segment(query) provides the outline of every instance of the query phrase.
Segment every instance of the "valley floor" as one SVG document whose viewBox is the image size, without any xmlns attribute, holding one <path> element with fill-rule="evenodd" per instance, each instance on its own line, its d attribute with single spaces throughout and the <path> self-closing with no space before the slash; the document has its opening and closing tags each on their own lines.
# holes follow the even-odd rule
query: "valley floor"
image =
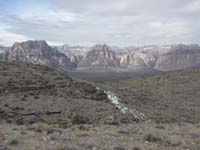
<svg viewBox="0 0 200 150">
<path fill-rule="evenodd" d="M 179 123 L 157 124 L 151 121 L 147 121 L 140 123 L 133 124 L 115 125 L 100 125 L 96 126 L 86 125 L 70 125 L 65 127 L 61 127 L 57 125 L 49 124 L 42 124 L 38 123 L 28 126 L 24 125 L 2 124 L 0 126 L 0 149 L 3 150 L 200 150 L 200 123 L 193 124 L 189 123 Z"/>
</svg>

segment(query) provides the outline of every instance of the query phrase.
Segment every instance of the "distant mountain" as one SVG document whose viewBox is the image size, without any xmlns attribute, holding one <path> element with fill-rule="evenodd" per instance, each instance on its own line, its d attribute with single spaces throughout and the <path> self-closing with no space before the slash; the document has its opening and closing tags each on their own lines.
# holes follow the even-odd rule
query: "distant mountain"
<svg viewBox="0 0 200 150">
<path fill-rule="evenodd" d="M 154 66 L 156 59 L 153 55 L 149 55 L 148 52 L 134 52 L 136 53 L 131 54 L 133 53 L 127 53 L 122 56 L 120 60 L 120 65 L 125 68 L 133 69 L 138 68 L 150 68 L 154 67 Z"/>
<path fill-rule="evenodd" d="M 0 47 L 0 60 L 7 61 L 21 61 L 44 65 L 64 71 L 73 69 L 74 70 L 89 72 L 97 71 L 104 72 L 117 71 L 123 72 L 147 69 L 148 70 L 169 71 L 182 69 L 190 67 L 200 66 L 200 46 L 195 44 L 187 45 L 182 44 L 161 46 L 151 45 L 137 47 L 133 46 L 125 47 L 121 48 L 116 46 L 109 46 L 105 44 L 97 44 L 86 47 L 82 46 L 71 46 L 67 44 L 57 47 L 51 47 L 44 41 L 26 41 L 28 42 L 16 43 L 10 48 Z"/>
<path fill-rule="evenodd" d="M 85 47 L 77 46 L 75 46 L 71 47 L 70 45 L 66 44 L 65 44 L 62 46 L 54 47 L 58 49 L 58 51 L 64 54 L 68 57 L 69 57 L 72 64 L 76 67 L 78 64 L 82 59 L 84 54 L 83 55 Z"/>
<path fill-rule="evenodd" d="M 83 58 L 83 59 L 78 66 L 79 67 L 83 68 L 87 68 L 98 69 L 96 68 L 102 69 L 106 69 L 118 67 L 119 63 L 117 59 L 114 51 L 108 46 L 104 44 L 99 44 L 91 46 L 89 51 L 87 52 Z"/>
<path fill-rule="evenodd" d="M 64 54 L 60 52 L 55 48 L 50 47 L 46 42 L 47 41 L 28 41 L 20 43 L 15 43 L 12 47 L 7 50 L 2 54 L 1 55 L 1 60 L 8 61 L 18 61 L 29 62 L 29 63 L 45 65 L 62 71 L 65 71 L 73 68 L 73 65 L 68 57 Z"/>
<path fill-rule="evenodd" d="M 200 49 L 199 45 L 187 45 L 180 44 L 176 45 L 172 45 L 169 47 L 170 46 L 158 47 L 154 48 L 143 51 L 130 52 L 126 53 L 121 57 L 120 61 L 120 65 L 123 67 L 131 69 L 140 68 L 151 68 L 162 71 L 166 71 L 177 70 L 186 68 L 191 67 L 200 66 Z"/>
<path fill-rule="evenodd" d="M 178 45 L 172 45 L 170 49 L 166 52 L 159 56 L 159 58 L 157 62 L 156 63 L 155 68 L 159 70 L 168 71 L 173 70 L 177 70 L 191 67 L 200 66 L 200 46 L 195 44 L 189 45 L 180 44 Z"/>
<path fill-rule="evenodd" d="M 124 63 L 126 67 L 131 68 L 154 68 L 155 65 L 158 59 L 160 54 L 159 52 L 162 48 L 160 47 L 158 48 L 153 48 L 145 50 L 139 50 L 132 53 L 130 52 L 127 53 L 121 58 L 120 63 L 123 67 Z M 127 60 L 126 58 L 128 57 L 129 59 Z"/>
<path fill-rule="evenodd" d="M 0 54 L 5 52 L 9 47 L 0 46 Z"/>
</svg>

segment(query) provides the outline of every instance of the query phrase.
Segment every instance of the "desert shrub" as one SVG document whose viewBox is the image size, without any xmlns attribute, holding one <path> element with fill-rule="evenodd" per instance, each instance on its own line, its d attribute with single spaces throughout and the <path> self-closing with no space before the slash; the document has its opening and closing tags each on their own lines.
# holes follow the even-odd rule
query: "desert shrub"
<svg viewBox="0 0 200 150">
<path fill-rule="evenodd" d="M 19 143 L 20 142 L 16 139 L 11 139 L 13 140 L 9 141 L 9 145 L 18 145 Z"/>
<path fill-rule="evenodd" d="M 172 136 L 168 136 L 166 140 L 167 143 L 172 146 L 177 146 L 181 144 L 181 137 L 180 137 L 176 135 L 170 135 Z"/>
<path fill-rule="evenodd" d="M 79 116 L 81 115 L 77 114 L 73 117 L 73 123 L 75 123 L 79 122 L 81 117 Z"/>
<path fill-rule="evenodd" d="M 72 123 L 75 124 L 83 124 L 87 122 L 88 121 L 79 114 L 75 114 L 73 118 L 72 119 Z"/>
<path fill-rule="evenodd" d="M 161 141 L 161 139 L 157 134 L 148 132 L 149 133 L 145 133 L 143 139 L 146 141 L 152 142 L 156 142 Z"/>
<path fill-rule="evenodd" d="M 34 99 L 39 99 L 39 97 L 40 96 L 36 95 L 35 94 Z"/>
<path fill-rule="evenodd" d="M 70 129 L 75 130 L 79 130 L 80 129 L 80 125 L 74 124 L 73 123 L 70 127 Z"/>
<path fill-rule="evenodd" d="M 141 148 L 136 146 L 136 147 L 133 148 L 133 150 L 141 150 Z"/>
</svg>

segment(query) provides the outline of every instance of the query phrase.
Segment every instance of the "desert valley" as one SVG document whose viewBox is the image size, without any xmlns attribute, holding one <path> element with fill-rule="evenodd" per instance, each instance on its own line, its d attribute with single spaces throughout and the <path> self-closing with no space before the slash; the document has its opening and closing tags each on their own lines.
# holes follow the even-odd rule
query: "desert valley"
<svg viewBox="0 0 200 150">
<path fill-rule="evenodd" d="M 86 149 L 143 150 L 161 150 L 177 150 L 198 150 L 200 147 L 200 126 L 199 122 L 200 116 L 200 103 L 199 99 L 200 79 L 200 47 L 197 45 L 190 45 L 154 46 L 120 49 L 98 44 L 88 47 L 72 47 L 68 46 L 56 47 L 51 47 L 44 41 L 29 41 L 21 43 L 16 43 L 10 48 L 1 47 L 1 53 L 0 74 L 1 78 L 0 87 L 0 117 L 0 149 L 48 149 L 57 150 L 63 149 L 82 150 Z"/>
<path fill-rule="evenodd" d="M 0 126 L 0 150 L 200 150 L 200 27 L 200 0 L 75 0 L 0 0 Z"/>
</svg>

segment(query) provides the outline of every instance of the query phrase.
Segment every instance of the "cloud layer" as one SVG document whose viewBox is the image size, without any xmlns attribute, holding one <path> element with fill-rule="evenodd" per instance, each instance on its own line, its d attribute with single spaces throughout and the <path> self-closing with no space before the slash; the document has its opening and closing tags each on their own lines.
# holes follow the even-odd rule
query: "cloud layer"
<svg viewBox="0 0 200 150">
<path fill-rule="evenodd" d="M 0 16 L 0 44 L 9 45 L 16 41 L 21 41 L 31 39 L 39 40 L 44 39 L 48 41 L 52 44 L 60 44 L 65 43 L 86 45 L 95 42 L 106 43 L 116 45 L 132 45 L 155 44 L 186 43 L 200 43 L 199 35 L 200 37 L 200 20 L 198 19 L 200 16 L 200 1 L 198 0 L 148 0 L 72 0 L 28 0 L 8 0 L 6 1 L 0 0 L 0 9 L 3 10 Z"/>
</svg>

